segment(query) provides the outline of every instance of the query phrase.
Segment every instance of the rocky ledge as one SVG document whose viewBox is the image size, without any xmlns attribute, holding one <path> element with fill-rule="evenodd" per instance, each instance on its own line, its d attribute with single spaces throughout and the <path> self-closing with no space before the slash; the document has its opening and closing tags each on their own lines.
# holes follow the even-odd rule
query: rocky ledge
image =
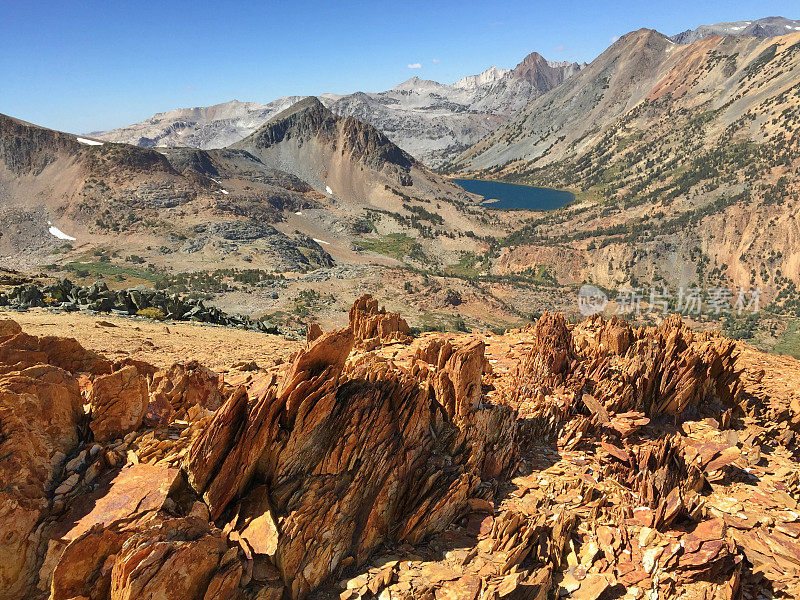
<svg viewBox="0 0 800 600">
<path fill-rule="evenodd" d="M 800 590 L 800 471 L 798 451 L 800 363 L 764 356 L 718 336 L 695 333 L 674 317 L 657 328 L 632 329 L 626 322 L 594 318 L 576 325 L 548 313 L 531 326 L 502 335 L 425 334 L 413 339 L 403 319 L 364 296 L 355 303 L 348 328 L 325 333 L 309 326 L 309 342 L 288 363 L 267 371 L 238 373 L 228 380 L 195 362 L 179 362 L 164 371 L 132 357 L 116 364 L 66 338 L 29 336 L 13 320 L 0 321 L 0 529 L 0 598 L 107 599 L 405 599 L 688 598 L 796 597 Z"/>
</svg>

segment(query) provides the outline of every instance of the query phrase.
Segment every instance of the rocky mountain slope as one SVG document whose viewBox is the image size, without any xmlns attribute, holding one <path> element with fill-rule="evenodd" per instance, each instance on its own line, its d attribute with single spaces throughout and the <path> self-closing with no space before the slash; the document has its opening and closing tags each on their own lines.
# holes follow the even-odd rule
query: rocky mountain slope
<svg viewBox="0 0 800 600">
<path fill-rule="evenodd" d="M 315 189 L 351 206 L 369 205 L 390 207 L 397 199 L 396 190 L 410 188 L 416 197 L 429 199 L 450 197 L 463 201 L 470 201 L 469 197 L 463 189 L 429 170 L 393 143 L 375 128 L 351 117 L 340 117 L 328 109 L 315 97 L 309 97 L 277 115 L 248 137 L 230 146 L 231 149 L 246 151 L 270 168 L 288 172 L 310 183 Z"/>
<path fill-rule="evenodd" d="M 240 296 L 227 310 L 259 318 L 282 297 L 291 298 L 294 293 L 316 294 L 292 280 L 316 269 L 339 269 L 337 277 L 352 277 L 373 266 L 443 269 L 461 259 L 463 253 L 486 247 L 474 231 L 505 232 L 505 222 L 489 215 L 474 196 L 420 164 L 372 127 L 354 119 L 334 115 L 314 97 L 293 106 L 234 147 L 214 150 L 187 148 L 145 148 L 78 137 L 0 116 L 0 215 L 9 226 L 0 235 L 0 251 L 4 267 L 29 271 L 42 268 L 87 286 L 101 277 L 116 292 L 145 284 L 180 294 L 189 290 L 206 298 L 243 287 L 259 288 L 259 301 Z M 279 320 L 296 321 L 293 310 Z"/>
<path fill-rule="evenodd" d="M 493 67 L 478 75 L 465 77 L 451 85 L 413 78 L 385 92 L 342 95 L 322 94 L 319 99 L 337 115 L 354 117 L 375 127 L 401 148 L 429 167 L 435 167 L 486 135 L 527 102 L 559 84 L 582 67 L 576 63 L 546 61 L 537 53 L 532 53 L 513 69 L 500 69 Z M 265 105 L 249 102 L 244 103 L 235 101 L 204 108 L 180 109 L 155 115 L 146 121 L 111 131 L 92 133 L 98 139 L 144 146 L 188 146 L 206 149 L 223 147 L 240 140 L 252 133 L 274 116 L 302 98 L 286 96 Z"/>
<path fill-rule="evenodd" d="M 135 352 L 116 362 L 71 338 L 59 337 L 58 318 L 51 315 L 41 337 L 28 334 L 13 320 L 0 320 L 0 476 L 0 520 L 5 542 L 0 549 L 0 598 L 112 600 L 169 597 L 176 600 L 243 599 L 469 598 L 568 597 L 579 599 L 660 597 L 713 598 L 795 597 L 800 589 L 800 566 L 797 561 L 800 405 L 789 383 L 800 381 L 799 362 L 762 355 L 719 336 L 695 333 L 674 317 L 651 329 L 595 318 L 575 325 L 548 313 L 527 328 L 498 335 L 428 333 L 413 338 L 401 316 L 380 310 L 375 300 L 364 296 L 353 305 L 348 326 L 325 333 L 311 327 L 308 341 L 285 363 L 254 370 L 226 369 L 224 375 L 203 366 L 204 357 L 220 358 L 198 327 L 177 326 L 174 334 L 198 340 L 197 354 L 174 356 L 178 362 L 154 365 Z M 215 330 L 226 352 L 251 345 L 281 348 L 286 340 L 254 333 L 241 345 L 231 343 L 231 331 Z M 134 338 L 170 343 L 165 335 L 126 328 Z M 91 316 L 75 333 L 92 342 Z"/>
<path fill-rule="evenodd" d="M 768 17 L 755 20 L 719 23 L 711 25 L 703 25 L 695 29 L 690 29 L 671 37 L 672 41 L 681 44 L 689 44 L 708 36 L 739 36 L 763 38 L 780 36 L 800 31 L 800 20 L 793 20 L 782 17 Z"/>
<path fill-rule="evenodd" d="M 688 45 L 678 45 L 656 31 L 642 30 L 624 36 L 576 76 L 524 108 L 500 129 L 460 156 L 454 168 L 478 176 L 577 190 L 580 203 L 532 222 L 525 231 L 511 238 L 505 264 L 510 269 L 529 268 L 546 247 L 560 247 L 565 270 L 572 269 L 574 277 L 614 288 L 625 283 L 644 286 L 668 284 L 675 292 L 679 286 L 763 288 L 778 303 L 793 307 L 797 301 L 796 287 L 800 282 L 800 246 L 797 242 L 798 173 L 800 58 L 800 33 L 765 39 L 741 37 L 709 37 Z"/>
<path fill-rule="evenodd" d="M 54 255 L 82 247 L 81 257 L 105 245 L 112 249 L 101 252 L 156 258 L 165 266 L 181 255 L 185 261 L 219 260 L 220 254 L 236 252 L 240 244 L 249 246 L 267 262 L 290 270 L 306 265 L 330 264 L 330 256 L 316 243 L 304 236 L 286 236 L 269 224 L 281 221 L 283 212 L 313 205 L 316 195 L 308 184 L 288 174 L 269 169 L 253 157 L 238 151 L 169 150 L 166 154 L 152 149 L 102 142 L 42 128 L 0 114 L 0 212 L 8 226 L 0 239 L 0 253 L 6 256 L 6 266 L 33 266 L 54 259 Z M 221 187 L 223 179 L 231 190 Z"/>
</svg>

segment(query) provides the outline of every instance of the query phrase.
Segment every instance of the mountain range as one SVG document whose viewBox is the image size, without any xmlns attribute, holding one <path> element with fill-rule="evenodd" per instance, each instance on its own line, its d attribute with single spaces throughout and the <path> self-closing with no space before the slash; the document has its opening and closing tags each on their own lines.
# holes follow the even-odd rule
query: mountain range
<svg viewBox="0 0 800 600">
<path fill-rule="evenodd" d="M 375 127 L 401 148 L 429 167 L 436 167 L 488 134 L 512 114 L 543 93 L 551 89 L 582 68 L 578 63 L 546 61 L 539 53 L 532 53 L 513 69 L 490 68 L 480 74 L 466 77 L 450 85 L 443 84 L 415 77 L 385 92 L 373 93 L 358 92 L 346 95 L 321 94 L 320 101 L 338 115 L 354 117 Z M 207 149 L 224 147 L 249 135 L 271 118 L 302 98 L 285 96 L 267 104 L 233 101 L 209 107 L 182 109 L 157 114 L 142 122 L 114 130 L 87 134 L 98 139 L 148 147 L 157 146 L 189 146 Z"/>
<path fill-rule="evenodd" d="M 737 36 L 763 38 L 780 36 L 800 31 L 800 20 L 793 20 L 782 17 L 768 17 L 755 20 L 728 22 L 709 25 L 703 25 L 695 29 L 687 30 L 669 38 L 675 42 L 681 44 L 689 44 L 709 36 Z"/>
<path fill-rule="evenodd" d="M 440 167 L 496 129 L 518 110 L 581 70 L 587 64 L 548 61 L 534 51 L 512 69 L 501 69 L 494 66 L 477 75 L 467 76 L 450 85 L 414 77 L 387 91 L 374 93 L 360 92 L 343 95 L 326 93 L 319 96 L 320 101 L 338 115 L 354 117 L 375 127 L 401 148 L 429 167 Z M 109 131 L 96 131 L 86 135 L 109 141 L 145 146 L 187 146 L 205 149 L 221 148 L 243 139 L 277 114 L 303 98 L 296 95 L 277 99 L 266 104 L 232 101 L 208 107 L 184 108 L 156 114 L 145 121 Z M 669 39 L 679 44 L 688 44 L 709 36 L 736 36 L 766 38 L 800 31 L 800 22 L 780 17 L 706 25 L 674 35 Z"/>
<path fill-rule="evenodd" d="M 0 212 L 9 226 L 0 237 L 0 252 L 17 267 L 92 263 L 97 273 L 109 270 L 93 253 L 128 273 L 127 257 L 145 262 L 149 270 L 136 276 L 207 269 L 210 264 L 284 272 L 303 272 L 333 265 L 376 265 L 405 273 L 385 284 L 394 290 L 409 283 L 408 302 L 423 305 L 438 292 L 438 308 L 471 296 L 476 320 L 501 306 L 509 314 L 522 314 L 534 302 L 564 302 L 538 286 L 573 286 L 588 282 L 610 290 L 631 286 L 760 288 L 776 310 L 800 308 L 799 166 L 800 146 L 800 32 L 766 38 L 753 35 L 709 36 L 683 45 L 654 30 L 643 29 L 622 36 L 588 66 L 554 65 L 533 54 L 512 70 L 492 69 L 449 86 L 413 79 L 385 94 L 312 97 L 275 103 L 239 133 L 252 132 L 222 148 L 144 147 L 51 131 L 8 117 L 0 118 Z M 481 115 L 506 113 L 491 132 L 434 171 L 364 118 L 340 115 L 349 110 L 395 118 L 402 104 L 424 140 L 422 123 L 433 118 L 432 102 L 445 97 L 442 88 L 461 95 L 484 113 L 460 112 L 442 105 L 441 111 L 466 122 Z M 570 190 L 576 201 L 562 209 L 540 213 L 492 210 L 448 179 L 453 175 Z M 236 106 L 196 112 L 230 135 Z M 447 277 L 460 295 L 451 295 L 431 277 Z M 410 268 L 437 292 L 410 284 Z"/>
</svg>

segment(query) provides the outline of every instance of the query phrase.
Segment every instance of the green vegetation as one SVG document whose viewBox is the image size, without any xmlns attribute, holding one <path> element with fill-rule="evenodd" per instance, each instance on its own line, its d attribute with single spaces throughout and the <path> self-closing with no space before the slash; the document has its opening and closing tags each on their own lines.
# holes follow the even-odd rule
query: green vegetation
<svg viewBox="0 0 800 600">
<path fill-rule="evenodd" d="M 158 308 L 154 307 L 147 307 L 137 311 L 137 315 L 148 318 L 162 321 L 166 319 L 166 315 L 163 311 Z"/>
<path fill-rule="evenodd" d="M 316 313 L 328 306 L 335 303 L 335 299 L 332 295 L 324 296 L 313 289 L 306 289 L 299 292 L 295 300 L 295 305 L 293 311 L 294 314 L 301 318 L 305 318 L 312 314 Z"/>
<path fill-rule="evenodd" d="M 163 276 L 151 268 L 147 268 L 143 269 L 130 266 L 113 264 L 104 260 L 100 260 L 96 262 L 74 261 L 68 263 L 63 267 L 69 271 L 74 272 L 77 277 L 114 278 L 136 279 L 155 283 Z"/>
<path fill-rule="evenodd" d="M 774 346 L 771 351 L 776 354 L 790 355 L 796 358 L 800 358 L 800 321 L 796 320 L 792 320 L 787 323 L 787 328 L 779 340 Z"/>
<path fill-rule="evenodd" d="M 257 285 L 263 282 L 271 282 L 284 279 L 282 275 L 259 269 L 247 269 L 228 268 L 211 271 L 206 271 L 170 274 L 162 274 L 155 285 L 156 289 L 167 290 L 174 293 L 198 292 L 211 293 L 219 293 L 237 289 L 234 284 Z"/>
<path fill-rule="evenodd" d="M 464 320 L 460 315 L 447 313 L 424 312 L 419 318 L 420 326 L 412 331 L 416 333 L 428 331 L 453 332 L 465 332 L 469 331 Z"/>
<path fill-rule="evenodd" d="M 436 225 L 444 225 L 444 219 L 437 213 L 430 212 L 422 207 L 409 205 L 410 204 L 403 204 L 403 208 L 412 214 L 411 221 L 427 221 Z"/>
<path fill-rule="evenodd" d="M 472 252 L 464 252 L 457 263 L 446 268 L 446 274 L 451 276 L 469 280 L 475 280 L 483 273 L 487 271 L 490 265 L 489 258 L 485 256 L 479 256 Z"/>
<path fill-rule="evenodd" d="M 419 262 L 425 263 L 429 262 L 419 243 L 405 233 L 392 233 L 380 237 L 377 239 L 363 239 L 356 242 L 365 250 L 402 260 L 408 257 Z"/>
<path fill-rule="evenodd" d="M 759 316 L 756 314 L 751 314 L 740 316 L 734 313 L 727 313 L 724 318 L 722 326 L 722 334 L 732 339 L 741 340 L 749 340 L 755 337 L 759 323 Z"/>
</svg>

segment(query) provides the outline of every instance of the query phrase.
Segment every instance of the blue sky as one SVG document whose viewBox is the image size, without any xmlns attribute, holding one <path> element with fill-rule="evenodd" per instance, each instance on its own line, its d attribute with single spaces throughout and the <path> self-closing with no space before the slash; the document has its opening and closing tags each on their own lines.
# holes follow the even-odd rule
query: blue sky
<svg viewBox="0 0 800 600">
<path fill-rule="evenodd" d="M 0 20 L 3 24 L 0 49 L 0 112 L 46 126 L 76 133 L 118 127 L 173 108 L 210 105 L 232 99 L 266 102 L 281 96 L 385 90 L 415 75 L 448 83 L 491 66 L 512 67 L 533 50 L 552 60 L 592 61 L 616 36 L 646 26 L 670 35 L 701 24 L 773 16 L 800 18 L 798 1 L 714 0 L 614 0 L 407 2 L 302 1 L 288 2 L 171 2 L 125 1 L 85 2 L 0 0 Z"/>
</svg>

